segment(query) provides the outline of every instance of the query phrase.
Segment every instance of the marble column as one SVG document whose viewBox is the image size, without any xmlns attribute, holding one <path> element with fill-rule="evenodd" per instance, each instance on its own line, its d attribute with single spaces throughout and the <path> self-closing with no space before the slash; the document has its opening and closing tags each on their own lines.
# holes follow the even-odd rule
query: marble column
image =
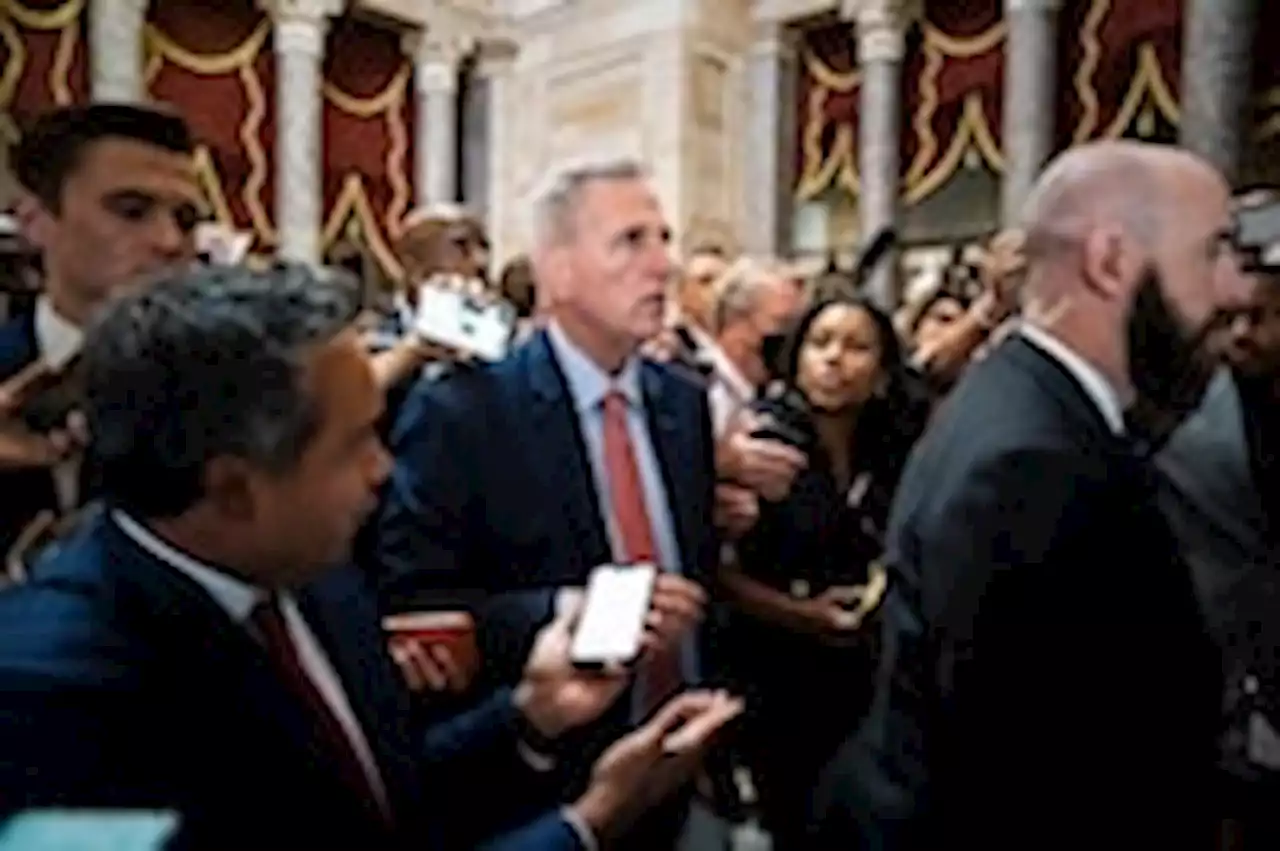
<svg viewBox="0 0 1280 851">
<path fill-rule="evenodd" d="M 1259 0 L 1186 0 L 1184 19 L 1180 140 L 1182 145 L 1208 159 L 1233 180 L 1237 177 L 1244 151 L 1248 97 L 1251 91 L 1251 54 Z"/>
<path fill-rule="evenodd" d="M 90 89 L 93 101 L 136 102 L 145 98 L 144 65 L 144 31 L 148 0 L 94 0 L 88 4 L 89 26 Z"/>
<path fill-rule="evenodd" d="M 761 26 L 746 58 L 746 78 L 748 109 L 744 156 L 745 200 L 746 214 L 743 224 L 743 247 L 747 253 L 762 256 L 785 254 L 791 249 L 791 203 L 795 174 L 795 148 L 792 128 L 795 118 L 798 59 L 794 32 L 783 23 L 770 23 Z"/>
<path fill-rule="evenodd" d="M 317 264 L 321 259 L 321 231 L 323 224 L 322 66 L 329 15 L 340 11 L 320 4 L 295 3 L 280 4 L 274 22 L 274 48 L 277 80 L 276 106 L 277 110 L 275 212 L 279 240 L 278 253 L 281 259 Z"/>
<path fill-rule="evenodd" d="M 415 168 L 417 200 L 421 207 L 458 202 L 458 109 L 459 65 L 464 53 L 464 46 L 459 39 L 427 31 L 406 41 L 413 51 L 415 88 L 418 97 L 415 142 Z"/>
<path fill-rule="evenodd" d="M 867 246 L 881 230 L 898 227 L 901 174 L 900 149 L 903 127 L 902 80 L 906 28 L 913 18 L 914 9 L 900 0 L 845 0 L 844 15 L 854 22 L 858 64 L 862 75 L 859 110 L 858 163 L 860 180 L 859 215 L 863 247 Z M 866 282 L 869 295 L 883 308 L 893 310 L 901 295 L 896 291 L 895 258 L 890 257 L 878 264 Z"/>
<path fill-rule="evenodd" d="M 1057 17 L 1063 0 L 1003 0 L 1008 31 L 1005 53 L 1003 139 L 1006 167 L 1002 188 L 1002 219 L 1005 225 L 1013 225 L 1020 221 L 1023 205 L 1040 171 L 1052 153 L 1055 133 L 1057 56 Z"/>
<path fill-rule="evenodd" d="M 484 219 L 495 247 L 494 256 L 498 261 L 505 257 L 497 251 L 497 238 L 505 194 L 506 166 L 502 141 L 509 128 L 506 117 L 511 106 L 509 81 L 518 52 L 514 43 L 503 38 L 481 41 L 477 49 L 474 77 L 483 83 L 483 98 L 476 98 L 471 107 L 478 113 L 483 107 L 483 116 L 478 115 L 464 126 L 464 148 L 474 161 L 464 169 L 473 175 L 464 197 L 467 207 L 480 213 Z M 478 145 L 472 135 L 478 136 L 483 128 L 483 146 Z"/>
</svg>

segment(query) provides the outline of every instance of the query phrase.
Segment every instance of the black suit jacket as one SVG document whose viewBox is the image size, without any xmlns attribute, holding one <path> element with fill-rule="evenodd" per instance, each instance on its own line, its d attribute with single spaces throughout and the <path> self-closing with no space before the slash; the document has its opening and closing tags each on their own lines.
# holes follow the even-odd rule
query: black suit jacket
<svg viewBox="0 0 1280 851">
<path fill-rule="evenodd" d="M 42 511 L 59 511 L 59 505 L 52 472 L 47 468 L 31 468 L 15 470 L 0 471 L 0 557 L 9 550 L 25 526 Z M 38 355 L 32 313 L 26 313 L 15 317 L 0 325 L 0 382 L 7 380 L 35 361 Z"/>
<path fill-rule="evenodd" d="M 886 555 L 894 583 L 884 611 L 883 659 L 872 709 L 865 727 L 839 754 L 819 798 L 816 835 L 822 848 L 849 847 L 853 833 L 869 848 L 912 849 L 951 847 L 1122 847 L 1210 847 L 1215 724 L 1221 684 L 1221 662 L 1207 637 L 1188 574 L 1155 507 L 1151 472 L 1108 427 L 1099 410 L 1067 369 L 1021 337 L 1010 340 L 967 374 L 918 447 L 902 479 L 890 522 Z"/>
<path fill-rule="evenodd" d="M 260 645 L 193 581 L 140 548 L 104 513 L 38 563 L 28 584 L 0 592 L 0 815 L 23 808 L 57 806 L 177 810 L 184 822 L 180 848 L 472 848 L 500 819 L 489 794 L 496 785 L 523 779 L 502 769 L 516 765 L 514 727 L 506 734 L 498 704 L 454 723 L 450 731 L 427 739 L 407 726 L 408 697 L 386 653 L 374 606 L 355 571 L 339 571 L 298 596 L 299 606 L 339 677 L 380 768 L 397 822 L 394 833 L 344 784 L 304 707 L 277 677 Z M 496 849 L 579 849 L 572 827 L 554 812 L 495 843 Z M 466 772 L 452 769 L 488 757 L 487 771 Z M 464 812 L 486 806 L 493 817 L 479 821 Z M 459 781 L 484 774 L 484 784 L 461 789 Z"/>
</svg>

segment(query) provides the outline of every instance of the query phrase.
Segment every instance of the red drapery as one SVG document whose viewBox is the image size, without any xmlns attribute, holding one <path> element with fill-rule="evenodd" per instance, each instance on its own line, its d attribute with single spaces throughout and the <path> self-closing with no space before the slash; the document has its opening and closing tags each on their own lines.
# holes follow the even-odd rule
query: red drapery
<svg viewBox="0 0 1280 851">
<path fill-rule="evenodd" d="M 270 22 L 251 0 L 186 0 L 152 4 L 146 35 L 146 80 L 150 96 L 178 107 L 190 122 L 199 142 L 198 163 L 202 184 L 211 212 L 220 222 L 254 233 L 257 250 L 269 250 L 277 243 L 274 225 L 274 150 L 276 126 L 276 93 Z M 343 17 L 331 23 L 324 74 L 323 138 L 324 248 L 352 235 L 365 244 L 389 273 L 397 270 L 389 245 L 411 203 L 415 111 L 411 94 L 411 65 L 401 51 L 396 33 Z M 13 119 L 0 119 L 0 134 L 14 138 L 19 127 L 49 106 L 81 102 L 87 95 L 85 0 L 3 0 L 11 14 L 0 18 L 0 116 L 7 111 Z"/>
<path fill-rule="evenodd" d="M 1178 104 L 1181 53 L 1182 5 L 1178 0 L 1072 0 L 1060 12 L 1056 136 L 1059 147 L 1092 139 L 1125 136 L 1165 138 L 1175 130 L 1180 116 Z M 910 205 L 924 200 L 946 183 L 970 152 L 975 152 L 998 173 L 1003 167 L 1001 148 L 1002 79 L 1005 30 L 998 0 L 957 0 L 927 5 L 927 19 L 916 36 L 904 70 L 903 198 Z M 817 25 L 804 34 L 797 106 L 797 199 L 807 200 L 835 186 L 857 194 L 858 75 L 854 69 L 854 32 L 851 23 L 838 21 Z M 1261 39 L 1255 54 L 1255 143 L 1280 137 L 1280 67 L 1271 48 Z M 1280 4 L 1262 4 L 1258 33 L 1275 32 L 1280 25 Z"/>
</svg>

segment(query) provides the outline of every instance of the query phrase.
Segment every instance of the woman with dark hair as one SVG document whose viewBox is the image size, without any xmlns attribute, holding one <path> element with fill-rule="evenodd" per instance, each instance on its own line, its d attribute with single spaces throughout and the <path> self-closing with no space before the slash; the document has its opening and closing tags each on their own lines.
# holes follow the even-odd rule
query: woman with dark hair
<svg viewBox="0 0 1280 851">
<path fill-rule="evenodd" d="M 839 297 L 815 303 L 798 321 L 782 366 L 782 389 L 757 407 L 766 431 L 805 450 L 810 462 L 783 502 L 761 504 L 759 522 L 738 545 L 736 558 L 722 569 L 723 584 L 732 603 L 720 645 L 731 681 L 747 695 L 748 713 L 739 743 L 741 755 L 756 781 L 762 818 L 780 849 L 803 848 L 809 795 L 830 753 L 858 726 L 872 692 L 875 665 L 873 640 L 863 621 L 876 596 L 873 563 L 879 556 L 890 503 L 905 460 L 927 417 L 927 404 L 911 392 L 897 336 L 888 317 L 869 302 L 858 297 Z"/>
</svg>

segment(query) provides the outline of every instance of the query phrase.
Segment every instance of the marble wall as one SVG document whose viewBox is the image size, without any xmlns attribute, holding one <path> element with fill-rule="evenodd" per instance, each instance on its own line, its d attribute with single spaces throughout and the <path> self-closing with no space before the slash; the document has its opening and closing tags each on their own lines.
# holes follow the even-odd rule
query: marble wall
<svg viewBox="0 0 1280 851">
<path fill-rule="evenodd" d="M 556 162 L 621 154 L 640 158 L 652 167 L 655 184 L 681 244 L 715 239 L 736 247 L 743 227 L 743 179 L 747 84 L 746 61 L 752 35 L 749 0 L 654 0 L 642 3 L 618 3 L 613 0 L 527 0 L 511 4 L 512 34 L 521 47 L 507 73 L 490 78 L 496 103 L 501 103 L 501 131 L 491 137 L 496 149 L 489 178 L 490 222 L 499 257 L 528 249 L 531 232 L 530 201 Z"/>
</svg>

